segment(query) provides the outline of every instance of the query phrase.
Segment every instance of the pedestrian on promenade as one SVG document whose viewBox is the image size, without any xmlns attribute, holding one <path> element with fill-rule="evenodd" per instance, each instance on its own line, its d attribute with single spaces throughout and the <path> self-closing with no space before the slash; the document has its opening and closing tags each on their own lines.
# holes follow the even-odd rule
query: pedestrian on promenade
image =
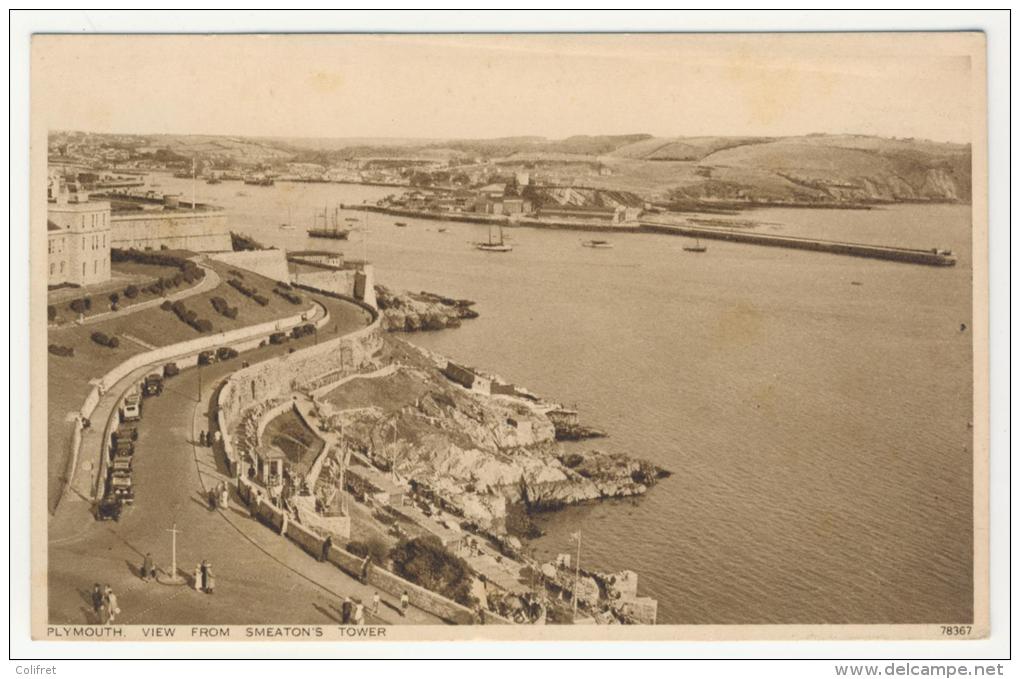
<svg viewBox="0 0 1020 679">
<path fill-rule="evenodd" d="M 346 596 L 341 606 L 341 622 L 345 625 L 350 623 L 353 608 L 353 604 L 349 596 Z"/>
<path fill-rule="evenodd" d="M 218 497 L 217 492 L 215 488 L 210 488 L 207 492 L 208 501 L 211 510 L 216 510 L 218 502 Z"/>
<path fill-rule="evenodd" d="M 201 583 L 201 590 L 204 591 L 207 589 L 209 566 L 209 563 L 205 560 L 203 560 L 200 565 Z"/>
<path fill-rule="evenodd" d="M 371 611 L 373 615 L 377 615 L 379 611 L 381 599 L 378 591 L 375 591 L 373 595 Z"/>
<path fill-rule="evenodd" d="M 143 581 L 148 582 L 156 576 L 154 561 L 151 554 L 146 552 L 141 569 L 141 577 Z"/>
<path fill-rule="evenodd" d="M 207 594 L 213 594 L 215 589 L 215 578 L 211 568 L 211 565 L 207 565 L 206 572 L 206 588 L 205 590 Z"/>
<path fill-rule="evenodd" d="M 400 614 L 402 617 L 406 617 L 406 613 L 409 606 L 409 596 L 407 591 L 405 590 L 402 594 L 400 598 Z"/>
<path fill-rule="evenodd" d="M 359 599 L 356 603 L 354 610 L 354 616 L 353 625 L 359 626 L 364 624 L 364 606 Z"/>
<path fill-rule="evenodd" d="M 201 564 L 196 564 L 194 572 L 194 581 L 193 586 L 195 591 L 201 591 L 203 586 L 203 573 Z"/>
<path fill-rule="evenodd" d="M 323 562 L 327 560 L 329 556 L 329 552 L 332 546 L 332 538 L 328 534 L 323 543 L 319 561 Z"/>
<path fill-rule="evenodd" d="M 199 438 L 199 442 L 200 446 L 205 447 L 206 445 L 206 434 L 205 430 L 201 430 L 200 433 Z"/>
<path fill-rule="evenodd" d="M 101 614 L 104 602 L 104 591 L 102 587 L 99 583 L 95 583 L 91 595 L 93 611 L 97 618 L 101 621 Z"/>
<path fill-rule="evenodd" d="M 225 509 L 229 507 L 229 488 L 226 482 L 221 482 L 220 493 L 220 506 Z"/>
<path fill-rule="evenodd" d="M 115 620 L 116 615 L 120 613 L 117 596 L 109 585 L 106 585 L 104 603 L 107 611 L 106 620 L 106 624 L 112 624 Z"/>
<path fill-rule="evenodd" d="M 364 560 L 361 566 L 360 581 L 366 584 L 371 565 L 371 555 L 367 555 Z"/>
<path fill-rule="evenodd" d="M 214 444 L 218 447 L 222 439 L 222 435 L 220 431 L 216 430 L 213 435 L 213 440 Z"/>
</svg>

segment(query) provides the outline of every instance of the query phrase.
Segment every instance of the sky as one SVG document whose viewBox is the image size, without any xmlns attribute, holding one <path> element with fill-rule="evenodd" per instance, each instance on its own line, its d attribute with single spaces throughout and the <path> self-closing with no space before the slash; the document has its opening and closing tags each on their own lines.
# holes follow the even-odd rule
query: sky
<svg viewBox="0 0 1020 679">
<path fill-rule="evenodd" d="M 971 142 L 975 75 L 972 56 L 983 44 L 975 34 L 940 35 L 604 35 L 511 35 L 37 36 L 33 39 L 33 112 L 47 129 L 146 134 L 177 133 L 288 137 L 486 138 L 525 135 L 559 138 L 579 134 L 649 133 L 658 136 L 741 135 L 781 136 L 821 132 L 867 134 Z"/>
</svg>

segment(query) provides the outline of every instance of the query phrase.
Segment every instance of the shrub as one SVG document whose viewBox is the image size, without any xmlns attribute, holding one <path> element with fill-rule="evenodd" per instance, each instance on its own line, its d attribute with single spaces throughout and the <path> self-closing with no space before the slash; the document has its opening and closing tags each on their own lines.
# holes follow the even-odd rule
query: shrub
<svg viewBox="0 0 1020 679">
<path fill-rule="evenodd" d="M 53 305 L 48 305 L 47 311 L 48 315 L 48 322 L 52 322 L 56 319 L 57 315 L 57 308 Z"/>
<path fill-rule="evenodd" d="M 169 300 L 165 300 L 161 303 L 160 308 L 165 311 L 170 311 L 172 308 L 172 304 Z"/>
<path fill-rule="evenodd" d="M 255 302 L 262 306 L 268 305 L 269 301 L 267 298 L 259 294 L 256 294 L 251 297 Z"/>
<path fill-rule="evenodd" d="M 389 548 L 386 542 L 377 537 L 371 537 L 366 541 L 353 541 L 347 544 L 347 551 L 359 557 L 371 556 L 373 563 L 380 566 L 384 566 L 387 562 L 389 558 Z"/>
<path fill-rule="evenodd" d="M 69 307 L 74 313 L 79 314 L 83 314 L 86 310 L 84 299 L 79 298 L 71 301 Z"/>
<path fill-rule="evenodd" d="M 111 304 L 115 305 L 118 303 L 119 299 L 119 295 L 117 292 L 113 292 L 111 293 L 110 293 L 109 297 Z"/>
<path fill-rule="evenodd" d="M 54 344 L 50 344 L 48 348 L 49 352 L 57 356 L 70 357 L 74 355 L 74 350 L 72 347 L 68 347 Z"/>
<path fill-rule="evenodd" d="M 92 306 L 92 302 L 90 297 L 88 296 L 87 296 L 83 298 L 84 308 L 87 310 L 91 310 Z"/>
<path fill-rule="evenodd" d="M 471 586 L 472 572 L 466 561 L 449 552 L 435 536 L 425 536 L 407 540 L 401 540 L 390 553 L 394 572 L 412 582 L 469 607 L 475 605 L 476 601 L 470 594 Z"/>
<path fill-rule="evenodd" d="M 229 269 L 228 274 L 235 277 L 240 279 L 244 278 L 244 276 L 242 272 L 233 269 Z"/>
<path fill-rule="evenodd" d="M 91 339 L 97 344 L 111 348 L 117 348 L 119 345 L 119 340 L 115 337 L 109 337 L 104 332 L 96 331 L 91 334 Z"/>
<path fill-rule="evenodd" d="M 279 295 L 291 303 L 296 305 L 301 303 L 301 297 L 298 295 L 283 289 L 275 288 L 273 291 L 274 293 Z"/>
<path fill-rule="evenodd" d="M 124 295 L 129 299 L 133 299 L 138 296 L 139 290 L 137 286 L 131 284 L 126 287 L 124 291 Z"/>
<path fill-rule="evenodd" d="M 211 298 L 210 302 L 217 312 L 226 317 L 233 319 L 237 317 L 238 311 L 236 307 L 230 307 L 228 303 L 222 298 L 217 296 Z"/>
<path fill-rule="evenodd" d="M 190 324 L 198 331 L 202 333 L 210 332 L 213 327 L 211 321 L 204 319 L 197 319 L 194 323 Z"/>
</svg>

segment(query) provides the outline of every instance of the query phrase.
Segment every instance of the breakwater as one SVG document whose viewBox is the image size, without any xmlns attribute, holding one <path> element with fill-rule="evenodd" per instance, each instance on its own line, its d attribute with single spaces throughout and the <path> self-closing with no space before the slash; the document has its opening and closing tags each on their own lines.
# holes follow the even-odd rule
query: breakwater
<svg viewBox="0 0 1020 679">
<path fill-rule="evenodd" d="M 547 220 L 529 217 L 513 218 L 475 213 L 437 212 L 368 205 L 344 205 L 345 209 L 365 211 L 402 217 L 466 223 L 497 224 L 507 227 L 526 227 L 608 233 L 656 233 L 772 247 L 778 247 L 932 266 L 948 267 L 956 265 L 956 257 L 949 251 L 936 248 L 926 249 L 865 244 L 800 237 L 755 233 L 727 228 L 643 221 L 639 223 L 617 223 L 576 220 Z"/>
<path fill-rule="evenodd" d="M 909 263 L 944 267 L 956 265 L 956 258 L 950 251 L 936 249 L 921 249 L 853 243 L 799 237 L 761 234 L 712 227 L 664 224 L 653 222 L 642 222 L 641 231 L 766 246 L 787 248 Z"/>
</svg>

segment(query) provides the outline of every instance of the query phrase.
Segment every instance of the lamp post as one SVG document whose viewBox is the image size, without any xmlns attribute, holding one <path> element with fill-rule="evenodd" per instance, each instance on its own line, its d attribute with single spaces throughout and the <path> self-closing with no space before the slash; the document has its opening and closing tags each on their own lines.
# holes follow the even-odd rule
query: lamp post
<svg viewBox="0 0 1020 679">
<path fill-rule="evenodd" d="M 171 572 L 164 581 L 165 583 L 179 585 L 185 582 L 184 578 L 180 575 L 177 568 L 176 553 L 176 536 L 179 531 L 176 527 L 176 522 L 174 522 L 171 529 L 166 529 L 172 536 Z"/>
<path fill-rule="evenodd" d="M 572 539 L 576 540 L 577 544 L 577 555 L 575 565 L 575 578 L 572 597 L 573 601 L 573 610 L 572 619 L 575 623 L 577 617 L 578 599 L 579 569 L 580 561 L 581 539 L 581 531 L 571 534 Z"/>
</svg>

